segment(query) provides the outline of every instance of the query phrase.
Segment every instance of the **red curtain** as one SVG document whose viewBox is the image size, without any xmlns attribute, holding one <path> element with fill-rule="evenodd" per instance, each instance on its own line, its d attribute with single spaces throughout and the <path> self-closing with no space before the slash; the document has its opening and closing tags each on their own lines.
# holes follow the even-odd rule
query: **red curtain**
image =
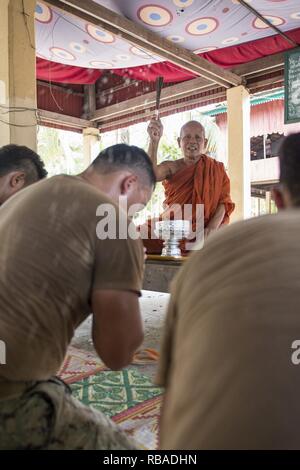
<svg viewBox="0 0 300 470">
<path fill-rule="evenodd" d="M 36 62 L 36 71 L 37 79 L 44 80 L 49 82 L 53 82 L 73 84 L 92 84 L 96 82 L 101 75 L 101 71 L 93 69 L 65 65 L 42 59 L 37 57 Z"/>
</svg>

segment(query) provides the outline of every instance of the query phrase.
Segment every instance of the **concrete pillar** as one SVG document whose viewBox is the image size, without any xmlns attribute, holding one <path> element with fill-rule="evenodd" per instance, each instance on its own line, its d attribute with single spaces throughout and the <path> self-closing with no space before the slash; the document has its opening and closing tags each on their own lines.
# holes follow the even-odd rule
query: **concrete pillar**
<svg viewBox="0 0 300 470">
<path fill-rule="evenodd" d="M 9 114 L 2 114 L 9 106 L 9 69 L 8 46 L 8 8 L 9 0 L 2 0 L 1 6 L 0 23 L 0 110 L 1 114 L 0 129 L 0 146 L 10 143 L 10 130 L 9 126 L 1 121 L 7 121 L 9 117 Z"/>
<path fill-rule="evenodd" d="M 227 112 L 228 120 L 228 165 L 229 175 L 231 182 L 231 195 L 236 207 L 231 217 L 231 221 L 237 221 L 251 216 L 251 196 L 250 173 L 250 102 L 249 93 L 244 86 L 237 86 L 227 90 L 227 102 L 228 108 Z"/>
<path fill-rule="evenodd" d="M 99 146 L 100 136 L 99 129 L 90 127 L 92 128 L 87 128 L 83 129 L 83 148 L 84 164 L 85 168 L 88 167 L 98 154 L 99 152 Z"/>
<path fill-rule="evenodd" d="M 271 193 L 270 191 L 266 191 L 265 197 L 266 203 L 266 212 L 267 214 L 271 214 Z"/>
<path fill-rule="evenodd" d="M 37 127 L 36 110 L 37 106 L 36 95 L 36 80 L 34 16 L 36 0 L 1 0 L 0 29 L 0 105 L 9 108 L 10 112 L 0 116 L 5 123 L 0 122 L 0 145 L 11 143 L 26 145 L 36 151 L 36 137 Z"/>
</svg>

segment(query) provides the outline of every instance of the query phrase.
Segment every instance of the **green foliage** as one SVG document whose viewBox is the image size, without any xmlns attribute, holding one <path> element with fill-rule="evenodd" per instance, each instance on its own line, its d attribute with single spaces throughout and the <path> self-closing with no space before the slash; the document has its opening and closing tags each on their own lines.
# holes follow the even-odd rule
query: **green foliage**
<svg viewBox="0 0 300 470">
<path fill-rule="evenodd" d="M 44 162 L 49 175 L 50 176 L 58 174 L 75 174 L 79 173 L 84 169 L 83 152 L 82 135 L 71 132 L 40 126 L 38 132 L 38 152 Z"/>
<path fill-rule="evenodd" d="M 158 160 L 160 162 L 167 160 L 176 160 L 180 158 L 181 158 L 181 152 L 176 139 L 177 139 L 175 135 L 174 138 L 172 142 L 166 140 L 166 138 L 162 137 L 162 138 L 159 151 Z"/>
</svg>

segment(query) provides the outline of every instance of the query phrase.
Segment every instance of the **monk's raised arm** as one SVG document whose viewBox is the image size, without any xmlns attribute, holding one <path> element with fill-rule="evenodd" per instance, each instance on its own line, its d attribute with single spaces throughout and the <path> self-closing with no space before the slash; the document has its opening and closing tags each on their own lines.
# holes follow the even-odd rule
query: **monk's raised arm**
<svg viewBox="0 0 300 470">
<path fill-rule="evenodd" d="M 150 138 L 148 150 L 148 154 L 153 164 L 154 169 L 156 176 L 158 182 L 170 178 L 178 170 L 176 161 L 165 161 L 157 165 L 157 156 L 159 143 L 163 133 L 163 126 L 159 118 L 153 117 L 150 122 L 147 130 Z"/>
<path fill-rule="evenodd" d="M 153 117 L 149 123 L 147 130 L 150 139 L 149 144 L 148 153 L 151 160 L 155 170 L 157 166 L 157 155 L 159 143 L 161 138 L 163 134 L 163 126 L 160 119 L 155 117 Z"/>
</svg>

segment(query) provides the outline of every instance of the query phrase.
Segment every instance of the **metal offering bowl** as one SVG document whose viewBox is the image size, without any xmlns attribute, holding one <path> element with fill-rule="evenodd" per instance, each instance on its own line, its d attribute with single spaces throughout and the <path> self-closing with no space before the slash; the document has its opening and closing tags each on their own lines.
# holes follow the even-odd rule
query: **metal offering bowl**
<svg viewBox="0 0 300 470">
<path fill-rule="evenodd" d="M 162 252 L 162 256 L 181 257 L 181 251 L 179 245 L 180 240 L 184 239 L 189 235 L 190 229 L 190 221 L 186 220 L 166 220 L 162 221 L 156 222 L 155 229 L 155 235 L 160 238 L 164 240 L 164 244 Z"/>
</svg>

